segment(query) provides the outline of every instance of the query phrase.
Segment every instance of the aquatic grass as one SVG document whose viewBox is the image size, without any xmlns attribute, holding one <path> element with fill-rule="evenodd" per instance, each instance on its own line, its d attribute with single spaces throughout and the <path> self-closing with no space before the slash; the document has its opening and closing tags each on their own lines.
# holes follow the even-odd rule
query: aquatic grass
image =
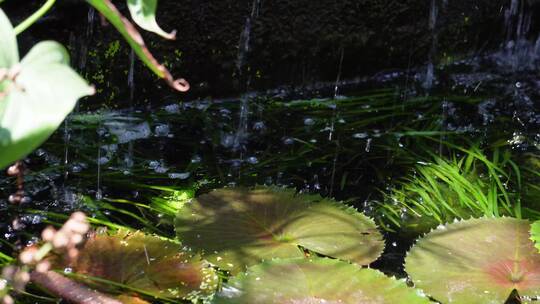
<svg viewBox="0 0 540 304">
<path fill-rule="evenodd" d="M 43 223 L 52 225 L 58 227 L 62 226 L 62 225 L 70 216 L 65 214 L 55 212 L 47 211 L 32 209 L 25 209 L 25 211 L 31 214 L 35 214 L 40 215 L 46 217 L 42 221 Z M 95 226 L 102 226 L 112 230 L 112 231 L 123 230 L 136 230 L 128 226 L 123 226 L 113 222 L 108 219 L 88 217 L 87 219 L 89 223 Z"/>
<path fill-rule="evenodd" d="M 522 214 L 520 195 L 521 185 L 521 170 L 511 158 L 511 153 L 507 150 L 502 151 L 498 148 L 494 149 L 489 158 L 477 146 L 469 149 L 461 148 L 465 155 L 459 158 L 455 152 L 450 158 L 445 158 L 432 154 L 430 162 L 421 162 L 415 166 L 414 173 L 400 180 L 389 193 L 385 193 L 383 201 L 378 203 L 377 210 L 379 223 L 387 229 L 392 230 L 391 226 L 421 232 L 439 224 L 443 224 L 456 219 L 483 216 L 493 216 L 498 217 L 504 215 L 520 218 Z"/>
</svg>

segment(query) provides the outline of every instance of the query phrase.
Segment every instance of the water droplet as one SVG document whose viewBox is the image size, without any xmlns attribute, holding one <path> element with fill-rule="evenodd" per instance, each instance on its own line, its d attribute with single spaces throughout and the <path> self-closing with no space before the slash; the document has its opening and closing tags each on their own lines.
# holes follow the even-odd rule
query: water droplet
<svg viewBox="0 0 540 304">
<path fill-rule="evenodd" d="M 353 133 L 353 138 L 358 139 L 364 139 L 368 137 L 368 134 L 366 133 L 355 133 L 354 135 Z"/>
<path fill-rule="evenodd" d="M 251 164 L 257 164 L 258 162 L 258 161 L 257 157 L 253 156 L 251 157 L 249 157 L 246 161 Z"/>
<path fill-rule="evenodd" d="M 156 126 L 154 132 L 156 137 L 167 137 L 170 133 L 170 129 L 169 125 L 165 124 L 161 124 Z"/>
<path fill-rule="evenodd" d="M 170 173 L 168 174 L 169 178 L 174 179 L 178 179 L 183 180 L 188 179 L 191 175 L 191 173 L 189 172 L 185 172 L 183 173 Z"/>
<path fill-rule="evenodd" d="M 255 122 L 253 125 L 253 130 L 258 131 L 264 131 L 266 128 L 266 126 L 264 122 L 260 121 L 259 122 Z"/>
<path fill-rule="evenodd" d="M 307 126 L 313 126 L 315 124 L 315 120 L 311 118 L 305 118 L 304 121 L 304 125 Z"/>
<path fill-rule="evenodd" d="M 293 139 L 289 137 L 283 139 L 283 143 L 286 145 L 290 145 L 294 144 L 294 139 Z"/>
</svg>

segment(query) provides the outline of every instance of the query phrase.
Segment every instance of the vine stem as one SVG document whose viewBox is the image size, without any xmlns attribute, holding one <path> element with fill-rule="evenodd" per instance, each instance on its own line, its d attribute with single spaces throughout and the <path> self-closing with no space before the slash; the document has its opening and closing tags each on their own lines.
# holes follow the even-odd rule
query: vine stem
<svg viewBox="0 0 540 304">
<path fill-rule="evenodd" d="M 47 0 L 43 5 L 43 6 L 36 11 L 30 16 L 14 28 L 14 31 L 16 35 L 18 35 L 26 30 L 46 13 L 50 10 L 56 1 L 57 0 Z"/>
<path fill-rule="evenodd" d="M 53 271 L 42 272 L 32 271 L 30 275 L 32 281 L 53 294 L 71 303 L 80 304 L 122 304 L 122 302 L 109 296 L 89 288 Z"/>
</svg>

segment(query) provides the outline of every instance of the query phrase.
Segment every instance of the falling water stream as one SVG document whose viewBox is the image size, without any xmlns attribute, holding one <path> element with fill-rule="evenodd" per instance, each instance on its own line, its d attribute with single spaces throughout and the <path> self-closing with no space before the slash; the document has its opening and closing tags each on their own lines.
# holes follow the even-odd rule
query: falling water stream
<svg viewBox="0 0 540 304">
<path fill-rule="evenodd" d="M 433 82 L 435 81 L 434 68 L 435 62 L 434 64 L 435 57 L 437 53 L 438 35 L 437 30 L 437 23 L 439 12 L 439 0 L 431 0 L 430 10 L 429 17 L 429 30 L 431 34 L 431 44 L 430 49 L 428 55 L 428 60 L 425 78 L 423 85 L 425 89 L 429 91 L 433 86 Z"/>
<path fill-rule="evenodd" d="M 259 15 L 261 0 L 254 0 L 252 4 L 251 13 L 246 19 L 243 29 L 240 36 L 238 53 L 236 63 L 237 71 L 241 81 L 245 81 L 245 90 L 249 90 L 250 84 L 250 77 L 243 79 L 242 77 L 250 50 L 251 37 L 252 33 L 252 24 Z M 243 148 L 249 134 L 248 129 L 250 108 L 249 105 L 250 99 L 247 93 L 240 98 L 240 106 L 238 126 L 232 140 L 232 149 L 235 151 L 240 151 L 240 161 L 243 160 L 244 153 Z"/>
</svg>

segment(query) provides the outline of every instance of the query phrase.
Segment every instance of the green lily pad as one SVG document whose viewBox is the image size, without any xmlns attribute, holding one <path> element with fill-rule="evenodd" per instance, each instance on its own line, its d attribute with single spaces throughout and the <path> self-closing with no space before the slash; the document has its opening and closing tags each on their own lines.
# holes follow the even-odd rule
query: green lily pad
<svg viewBox="0 0 540 304">
<path fill-rule="evenodd" d="M 208 263 L 181 251 L 179 245 L 166 240 L 139 232 L 128 232 L 122 231 L 112 235 L 97 235 L 89 239 L 85 244 L 75 262 L 71 266 L 74 273 L 89 277 L 85 282 L 105 292 L 113 292 L 112 284 L 97 282 L 89 278 L 95 277 L 123 285 L 135 291 L 161 298 L 190 298 L 200 296 L 211 295 L 217 287 L 218 279 L 214 269 L 209 267 Z"/>
<path fill-rule="evenodd" d="M 150 302 L 144 300 L 137 297 L 134 297 L 126 295 L 121 295 L 119 296 L 115 299 L 119 301 L 123 304 L 150 304 Z"/>
<path fill-rule="evenodd" d="M 417 290 L 408 287 L 404 281 L 390 278 L 378 271 L 371 269 L 363 269 L 355 265 L 337 260 L 316 258 L 311 260 L 305 259 L 273 260 L 252 267 L 246 272 L 231 279 L 228 285 L 218 294 L 213 303 L 218 304 L 255 304 L 294 304 L 298 303 L 313 304 L 356 304 L 363 303 L 392 304 L 396 303 L 419 304 L 430 303 L 430 301 Z"/>
<path fill-rule="evenodd" d="M 224 269 L 235 273 L 261 261 L 276 258 L 292 258 L 305 256 L 298 246 L 320 254 L 349 261 L 365 266 L 377 259 L 383 250 L 384 242 L 373 221 L 355 210 L 329 199 L 324 199 L 319 196 L 297 194 L 292 190 L 276 188 L 258 188 L 253 190 L 243 189 L 221 189 L 202 195 L 184 207 L 177 216 L 175 223 L 177 234 L 183 244 L 202 252 L 206 259 Z"/>
<path fill-rule="evenodd" d="M 428 234 L 414 245 L 407 257 L 405 267 L 417 287 L 422 289 L 434 298 L 444 303 L 504 303 L 515 288 L 520 296 L 535 296 L 540 294 L 540 255 L 529 237 L 530 222 L 524 220 L 509 218 L 484 218 L 462 221 L 440 227 Z"/>
</svg>

